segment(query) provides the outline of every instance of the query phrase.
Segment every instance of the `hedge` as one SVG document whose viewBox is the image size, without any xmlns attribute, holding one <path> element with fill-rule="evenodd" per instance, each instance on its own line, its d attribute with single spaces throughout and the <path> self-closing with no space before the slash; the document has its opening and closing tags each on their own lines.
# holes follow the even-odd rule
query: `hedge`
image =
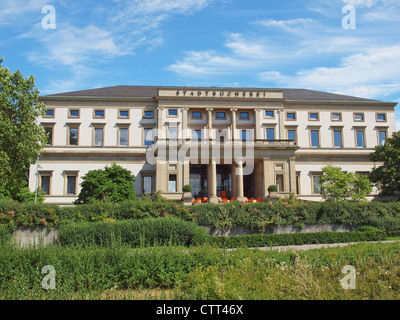
<svg viewBox="0 0 400 320">
<path fill-rule="evenodd" d="M 363 227 L 354 232 L 329 232 L 307 233 L 275 234 L 265 235 L 267 234 L 260 234 L 239 236 L 221 237 L 211 237 L 209 242 L 220 247 L 232 248 L 245 247 L 260 247 L 283 246 L 295 245 L 314 244 L 344 243 L 348 242 L 371 241 L 378 241 L 385 240 L 387 237 L 386 233 L 379 229 L 372 227 Z"/>
<path fill-rule="evenodd" d="M 97 222 L 112 219 L 120 221 L 130 219 L 159 218 L 173 217 L 186 221 L 192 221 L 199 225 L 208 225 L 216 227 L 243 226 L 262 232 L 275 226 L 289 224 L 300 228 L 306 224 L 329 224 L 333 223 L 360 226 L 374 226 L 384 231 L 390 236 L 400 236 L 400 202 L 352 202 L 348 201 L 334 202 L 315 202 L 305 201 L 291 202 L 279 201 L 273 204 L 267 203 L 240 203 L 236 201 L 226 204 L 205 204 L 186 207 L 182 203 L 157 199 L 139 200 L 120 203 L 97 203 L 73 206 L 59 206 L 47 204 L 22 204 L 10 201 L 0 201 L 0 225 L 8 224 L 14 229 L 19 226 L 45 226 L 50 228 L 70 223 L 87 222 Z"/>
<path fill-rule="evenodd" d="M 184 246 L 195 245 L 203 242 L 207 235 L 205 230 L 193 223 L 174 218 L 160 219 L 162 218 L 147 218 L 133 220 L 115 221 L 88 223 L 79 223 L 69 224 L 62 226 L 58 229 L 58 242 L 63 246 L 88 246 L 97 245 L 110 247 L 111 246 L 127 245 L 131 247 L 166 246 L 171 245 Z"/>
</svg>

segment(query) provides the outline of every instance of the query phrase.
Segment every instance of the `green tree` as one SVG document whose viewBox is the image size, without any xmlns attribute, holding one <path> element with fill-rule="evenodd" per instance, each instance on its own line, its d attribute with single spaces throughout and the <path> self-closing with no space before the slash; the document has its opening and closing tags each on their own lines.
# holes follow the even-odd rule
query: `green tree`
<svg viewBox="0 0 400 320">
<path fill-rule="evenodd" d="M 109 166 L 107 166 L 103 169 L 91 170 L 82 178 L 81 189 L 79 196 L 75 203 L 87 203 L 101 201 L 121 202 L 127 200 L 134 200 L 136 197 L 134 186 L 135 176 L 128 170 L 114 163 Z"/>
<path fill-rule="evenodd" d="M 391 137 L 386 139 L 385 143 L 381 146 L 375 147 L 374 152 L 370 154 L 371 161 L 380 163 L 383 165 L 377 166 L 372 170 L 370 177 L 371 180 L 381 192 L 382 195 L 392 196 L 396 198 L 396 200 L 400 200 L 400 132 L 395 132 Z"/>
<path fill-rule="evenodd" d="M 38 117 L 44 115 L 45 105 L 38 102 L 39 95 L 39 91 L 35 86 L 35 78 L 31 76 L 25 79 L 19 71 L 12 73 L 8 68 L 4 68 L 1 64 L 4 59 L 1 57 L 0 62 L 0 178 L 0 198 L 8 198 L 17 199 L 21 192 L 26 193 L 23 189 L 27 186 L 28 171 L 31 164 L 35 163 L 38 154 L 42 152 L 47 140 L 47 136 L 43 128 L 38 125 L 36 121 Z"/>
<path fill-rule="evenodd" d="M 347 173 L 342 171 L 343 170 L 339 167 L 329 164 L 322 168 L 323 173 L 320 179 L 321 192 L 325 200 L 330 201 L 336 201 L 349 199 L 358 201 L 366 199 L 366 194 L 370 193 L 372 190 L 371 184 L 368 176 L 361 174 L 355 174 L 351 172 Z"/>
</svg>

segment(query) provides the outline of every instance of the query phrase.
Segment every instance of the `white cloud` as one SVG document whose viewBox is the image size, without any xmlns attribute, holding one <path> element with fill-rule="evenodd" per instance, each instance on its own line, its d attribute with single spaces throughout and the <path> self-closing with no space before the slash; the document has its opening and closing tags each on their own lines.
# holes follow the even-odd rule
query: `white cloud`
<svg viewBox="0 0 400 320">
<path fill-rule="evenodd" d="M 260 79 L 266 81 L 275 80 L 282 85 L 290 87 L 297 87 L 300 83 L 302 87 L 360 96 L 370 98 L 374 98 L 388 96 L 392 94 L 400 92 L 400 82 L 398 74 L 398 70 L 400 70 L 400 44 L 392 46 L 368 49 L 365 53 L 355 54 L 342 58 L 339 66 L 335 67 L 319 67 L 303 70 L 298 72 L 294 75 L 283 75 L 279 72 L 268 70 L 269 71 L 259 73 Z"/>
<path fill-rule="evenodd" d="M 377 1 L 378 0 L 343 0 L 344 3 L 348 5 L 353 5 L 355 7 L 367 7 L 369 8 L 373 6 Z"/>
</svg>

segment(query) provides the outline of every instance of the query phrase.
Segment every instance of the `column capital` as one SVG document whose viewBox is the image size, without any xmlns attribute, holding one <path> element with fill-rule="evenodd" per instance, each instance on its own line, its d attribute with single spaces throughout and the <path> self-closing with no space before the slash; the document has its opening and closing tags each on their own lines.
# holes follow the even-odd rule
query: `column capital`
<svg viewBox="0 0 400 320">
<path fill-rule="evenodd" d="M 183 107 L 182 110 L 184 111 L 188 111 L 190 109 L 187 107 Z"/>
<path fill-rule="evenodd" d="M 215 110 L 213 108 L 209 107 L 205 109 L 207 110 L 205 111 L 210 111 L 208 112 Z"/>
<path fill-rule="evenodd" d="M 238 109 L 236 108 L 231 108 L 230 111 L 233 112 L 237 112 Z"/>
</svg>

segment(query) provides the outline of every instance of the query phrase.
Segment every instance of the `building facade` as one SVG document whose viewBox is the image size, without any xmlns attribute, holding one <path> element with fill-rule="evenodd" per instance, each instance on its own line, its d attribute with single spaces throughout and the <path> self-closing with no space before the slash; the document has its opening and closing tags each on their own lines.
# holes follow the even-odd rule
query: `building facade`
<svg viewBox="0 0 400 320">
<path fill-rule="evenodd" d="M 222 198 L 242 200 L 246 198 L 265 199 L 270 185 L 277 185 L 280 195 L 296 194 L 300 198 L 310 200 L 322 200 L 318 183 L 322 168 L 329 163 L 340 166 L 346 172 L 369 173 L 375 165 L 369 161 L 369 154 L 395 132 L 395 103 L 372 100 L 302 89 L 207 88 L 128 86 L 117 86 L 44 96 L 39 99 L 47 105 L 46 116 L 37 119 L 49 134 L 48 144 L 38 163 L 30 167 L 29 187 L 33 192 L 38 186 L 46 193 L 45 203 L 71 204 L 78 196 L 81 179 L 89 170 L 102 168 L 114 162 L 128 169 L 136 176 L 135 189 L 138 195 L 160 191 L 169 199 L 182 199 L 182 186 L 192 185 L 194 198 L 206 198 L 208 202 L 216 203 Z"/>
</svg>

